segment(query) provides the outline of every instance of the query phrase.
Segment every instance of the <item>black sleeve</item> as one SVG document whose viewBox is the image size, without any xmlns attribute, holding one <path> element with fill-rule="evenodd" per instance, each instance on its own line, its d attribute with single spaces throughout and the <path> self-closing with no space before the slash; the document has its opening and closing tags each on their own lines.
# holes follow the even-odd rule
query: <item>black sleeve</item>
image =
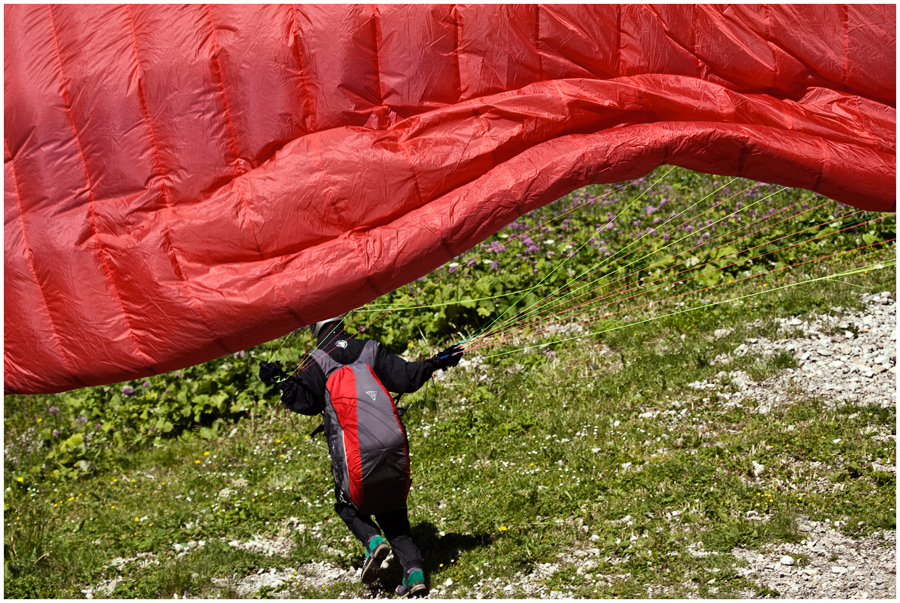
<svg viewBox="0 0 900 603">
<path fill-rule="evenodd" d="M 281 398 L 282 403 L 289 409 L 300 414 L 313 416 L 324 411 L 325 405 L 325 382 L 323 372 L 315 362 L 310 361 L 296 376 L 292 376 L 278 384 L 282 391 Z"/>
<path fill-rule="evenodd" d="M 376 351 L 374 371 L 378 377 L 389 391 L 396 393 L 411 393 L 422 387 L 431 377 L 438 368 L 436 361 L 430 359 L 419 362 L 408 362 L 397 356 L 388 352 L 379 344 Z"/>
</svg>

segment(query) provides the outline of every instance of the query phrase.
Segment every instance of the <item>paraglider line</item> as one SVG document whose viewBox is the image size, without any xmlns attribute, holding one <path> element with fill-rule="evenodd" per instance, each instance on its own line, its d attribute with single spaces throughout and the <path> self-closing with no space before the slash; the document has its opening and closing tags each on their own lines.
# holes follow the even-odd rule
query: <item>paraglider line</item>
<svg viewBox="0 0 900 603">
<path fill-rule="evenodd" d="M 607 295 L 598 299 L 592 300 L 570 308 L 559 313 L 559 315 L 571 312 L 573 310 L 603 299 L 616 293 L 627 292 L 637 288 L 646 287 L 661 280 L 666 279 L 709 264 L 720 261 L 725 258 L 732 257 L 757 248 L 761 246 L 768 245 L 780 240 L 803 233 L 804 232 L 821 226 L 821 224 L 815 224 L 806 228 L 751 247 L 746 249 L 712 259 L 698 266 L 693 266 L 685 269 L 673 275 L 665 276 L 645 284 L 632 287 L 625 286 L 611 292 Z M 724 235 L 718 236 L 692 248 L 678 253 L 672 256 L 668 256 L 656 262 L 645 267 L 620 277 L 608 283 L 599 285 L 590 290 L 575 295 L 575 291 L 569 296 L 559 300 L 556 304 L 532 312 L 529 316 L 523 317 L 523 320 L 529 320 L 535 317 L 545 314 L 554 309 L 566 303 L 613 284 L 637 273 L 642 270 L 646 270 L 675 257 L 686 251 L 690 251 L 743 228 L 742 226 Z M 808 212 L 817 209 L 828 202 L 826 202 L 815 207 L 793 215 L 769 226 L 770 228 Z M 737 239 L 722 244 L 715 248 L 711 249 L 706 252 L 711 254 L 721 248 L 734 243 L 755 233 L 749 233 Z M 881 219 L 880 217 L 863 222 L 858 222 L 835 232 L 840 232 Z M 827 233 L 818 237 L 807 239 L 794 245 L 824 237 L 834 233 Z M 672 268 L 682 265 L 690 258 L 688 258 L 672 266 Z M 489 336 L 501 329 L 496 329 L 492 332 L 485 333 L 484 336 Z M 792 245 L 768 252 L 773 253 L 777 251 L 791 247 Z M 849 215 L 851 216 L 864 212 L 860 210 Z M 767 219 L 776 214 L 770 214 L 762 219 Z M 695 275 L 693 278 L 706 274 L 706 272 Z M 716 268 L 716 270 L 720 270 L 730 266 Z M 596 283 L 599 279 L 595 279 L 590 283 Z M 793 205 L 796 205 L 804 201 L 799 201 Z M 518 325 L 524 321 L 517 321 Z M 850 216 L 843 216 L 844 219 Z"/>
<path fill-rule="evenodd" d="M 751 247 L 747 249 L 720 257 L 695 267 L 689 267 L 673 275 L 667 276 L 648 283 L 641 288 L 642 290 L 627 297 L 622 297 L 606 304 L 621 302 L 641 294 L 651 292 L 672 284 L 681 284 L 704 275 L 714 273 L 739 264 L 766 256 L 801 244 L 810 242 L 883 219 L 884 215 L 869 220 L 853 224 L 841 230 L 816 236 L 781 247 L 753 257 L 745 258 L 727 265 L 711 269 L 694 275 L 689 278 L 674 283 L 668 282 L 650 289 L 645 288 L 662 280 L 672 278 L 691 270 L 714 263 L 728 257 L 734 256 L 800 233 L 800 231 Z M 557 318 L 580 308 L 584 308 L 579 314 L 596 308 L 598 306 L 585 308 L 603 300 L 617 293 L 629 293 L 637 288 L 619 289 L 599 298 L 593 299 L 562 311 L 554 315 Z M 539 321 L 532 321 L 521 328 L 527 328 L 535 324 Z M 821 225 L 814 225 L 803 230 L 815 228 Z"/>
<path fill-rule="evenodd" d="M 693 308 L 689 308 L 635 322 L 622 325 L 577 336 L 503 352 L 483 357 L 486 359 L 510 354 L 530 348 L 539 348 L 547 346 L 635 326 L 685 313 L 708 308 L 727 303 L 735 302 L 760 295 L 771 293 L 796 286 L 860 273 L 895 265 L 897 261 L 892 261 L 877 265 L 853 270 L 790 284 L 764 291 L 748 294 L 735 298 L 712 302 Z M 734 281 L 737 282 L 766 275 L 844 254 L 895 241 L 896 237 L 867 245 L 794 264 Z M 688 292 L 660 300 L 606 314 L 602 316 L 582 321 L 577 321 L 571 324 L 577 324 L 607 318 L 616 314 L 633 311 L 657 303 L 661 303 L 691 294 L 707 291 L 725 285 L 721 284 L 694 291 Z M 486 343 L 482 345 L 473 346 L 467 350 L 471 352 L 494 344 Z"/>
<path fill-rule="evenodd" d="M 645 243 L 645 244 L 620 257 L 616 258 L 614 253 L 613 257 L 606 261 L 600 266 L 591 271 L 587 271 L 574 280 L 561 286 L 547 296 L 515 314 L 498 325 L 496 324 L 500 317 L 521 301 L 521 298 L 511 305 L 499 316 L 490 323 L 488 324 L 473 336 L 468 339 L 472 339 L 488 335 L 487 334 L 501 330 L 508 326 L 516 323 L 523 319 L 527 319 L 527 317 L 535 312 L 528 312 L 537 306 L 538 306 L 561 291 L 584 279 L 593 274 L 595 274 L 607 267 L 614 262 L 620 260 L 643 247 L 649 243 Z M 714 194 L 735 180 L 732 180 L 701 199 L 688 208 L 679 213 L 678 215 L 682 214 Z M 577 250 L 568 256 L 566 262 L 579 252 L 596 237 L 596 235 L 580 246 Z M 560 268 L 558 267 L 545 277 L 529 290 L 529 293 L 539 286 L 542 282 L 554 274 Z M 636 201 L 641 197 L 638 197 L 622 210 L 618 215 L 608 222 L 609 223 L 613 222 Z M 647 234 L 645 234 L 638 238 L 618 252 L 619 253 L 637 242 Z M 695 219 L 707 211 L 707 210 L 691 219 Z M 746 191 L 757 185 L 758 183 L 744 190 Z M 667 223 L 678 216 L 675 216 L 667 221 Z M 715 204 L 710 209 L 715 207 L 719 204 Z M 649 191 L 649 188 L 643 192 Z M 736 195 L 741 193 L 736 193 Z"/>
<path fill-rule="evenodd" d="M 595 239 L 597 235 L 595 234 L 579 247 L 576 251 L 572 253 L 552 271 L 532 287 L 527 292 L 515 302 L 507 307 L 502 313 L 479 329 L 475 334 L 465 339 L 460 343 L 464 343 L 478 337 L 482 333 L 493 327 L 509 310 L 513 308 L 545 281 L 562 268 L 571 258 L 588 244 Z M 676 167 L 673 166 L 655 182 L 648 187 L 617 214 L 609 223 L 613 222 L 642 197 L 654 186 L 663 180 Z M 512 319 L 507 319 L 507 323 Z"/>
</svg>

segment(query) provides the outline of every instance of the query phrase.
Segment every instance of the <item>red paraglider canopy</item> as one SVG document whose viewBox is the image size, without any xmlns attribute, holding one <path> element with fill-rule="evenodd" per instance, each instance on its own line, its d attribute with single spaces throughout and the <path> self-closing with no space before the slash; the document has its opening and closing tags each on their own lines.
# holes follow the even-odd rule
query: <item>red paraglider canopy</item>
<svg viewBox="0 0 900 603">
<path fill-rule="evenodd" d="M 807 188 L 865 209 L 895 210 L 895 7 L 891 5 L 678 5 L 298 6 L 6 5 L 5 10 L 5 392 L 50 392 L 144 376 L 194 364 L 269 340 L 305 324 L 353 308 L 424 274 L 490 235 L 517 217 L 582 185 L 634 179 L 663 164 Z"/>
</svg>

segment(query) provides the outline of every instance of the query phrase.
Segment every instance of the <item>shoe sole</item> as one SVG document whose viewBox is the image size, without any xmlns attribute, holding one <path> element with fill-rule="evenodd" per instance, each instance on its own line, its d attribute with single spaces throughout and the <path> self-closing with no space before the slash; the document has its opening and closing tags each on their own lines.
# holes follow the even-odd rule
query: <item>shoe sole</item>
<svg viewBox="0 0 900 603">
<path fill-rule="evenodd" d="M 410 589 L 406 596 L 413 598 L 426 595 L 427 593 L 427 587 L 423 584 L 417 584 L 410 588 Z"/>
<path fill-rule="evenodd" d="M 380 572 L 381 564 L 390 552 L 390 547 L 385 544 L 380 544 L 371 555 L 367 558 L 362 571 L 361 581 L 366 584 L 370 584 L 377 579 Z"/>
</svg>

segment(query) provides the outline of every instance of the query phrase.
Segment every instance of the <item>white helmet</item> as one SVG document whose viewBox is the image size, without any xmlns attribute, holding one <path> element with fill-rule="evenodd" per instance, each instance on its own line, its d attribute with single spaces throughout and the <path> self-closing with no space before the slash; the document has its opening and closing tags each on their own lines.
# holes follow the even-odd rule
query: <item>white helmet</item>
<svg viewBox="0 0 900 603">
<path fill-rule="evenodd" d="M 322 330 L 328 325 L 337 322 L 342 321 L 345 315 L 339 315 L 339 316 L 324 320 L 310 325 L 310 328 L 314 336 L 317 340 Z"/>
</svg>

